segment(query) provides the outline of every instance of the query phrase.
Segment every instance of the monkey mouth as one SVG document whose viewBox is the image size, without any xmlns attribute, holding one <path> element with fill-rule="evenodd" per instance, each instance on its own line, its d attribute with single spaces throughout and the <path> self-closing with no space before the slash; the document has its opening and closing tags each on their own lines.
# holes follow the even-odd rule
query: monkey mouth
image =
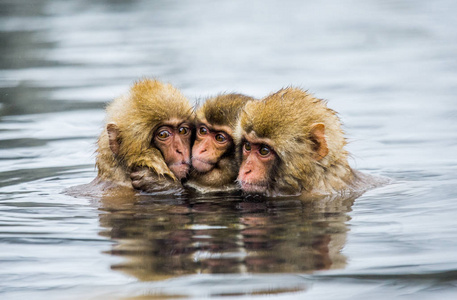
<svg viewBox="0 0 457 300">
<path fill-rule="evenodd" d="M 214 168 L 216 164 L 211 162 L 202 160 L 196 157 L 192 157 L 192 165 L 195 170 L 200 173 L 205 173 L 210 171 Z"/>
<path fill-rule="evenodd" d="M 169 168 L 178 179 L 181 179 L 186 178 L 190 168 L 190 163 L 188 162 L 183 161 L 183 162 L 174 163 L 169 165 Z"/>
<path fill-rule="evenodd" d="M 241 188 L 244 192 L 251 193 L 260 193 L 262 194 L 266 192 L 268 187 L 268 184 L 265 182 L 251 182 L 240 180 L 238 180 L 239 185 L 240 183 Z"/>
</svg>

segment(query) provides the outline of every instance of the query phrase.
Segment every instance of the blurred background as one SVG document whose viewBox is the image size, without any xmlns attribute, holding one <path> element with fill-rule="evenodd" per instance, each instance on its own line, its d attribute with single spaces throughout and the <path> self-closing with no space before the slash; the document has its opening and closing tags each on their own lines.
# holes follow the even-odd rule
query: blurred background
<svg viewBox="0 0 457 300">
<path fill-rule="evenodd" d="M 0 244 L 0 298 L 11 299 L 125 297 L 144 295 L 181 295 L 198 298 L 222 295 L 229 297 L 258 294 L 278 298 L 361 299 L 367 296 L 378 299 L 389 297 L 416 299 L 451 299 L 457 291 L 457 237 L 455 216 L 457 212 L 457 2 L 451 0 L 285 1 L 273 0 L 233 1 L 61 0 L 0 0 Z M 204 276 L 192 268 L 167 264 L 170 257 L 156 252 L 146 257 L 167 270 L 177 268 L 183 272 L 157 276 L 153 267 L 142 270 L 142 275 L 119 271 L 115 266 L 126 259 L 112 254 L 115 247 L 132 232 L 130 226 L 153 228 L 155 223 L 129 219 L 141 209 L 150 209 L 149 220 L 163 221 L 163 217 L 176 216 L 175 207 L 188 207 L 188 199 L 174 199 L 158 207 L 145 204 L 114 209 L 129 212 L 118 215 L 112 209 L 88 199 L 71 197 L 61 193 L 67 187 L 90 182 L 96 175 L 93 155 L 96 139 L 102 129 L 105 103 L 126 92 L 133 82 L 142 77 L 154 77 L 175 85 L 193 102 L 221 92 L 240 92 L 259 98 L 290 85 L 304 88 L 319 98 L 328 100 L 328 106 L 339 112 L 348 138 L 353 167 L 372 174 L 390 177 L 395 183 L 367 193 L 350 204 L 332 210 L 336 219 L 329 219 L 329 209 L 314 208 L 317 214 L 305 213 L 301 204 L 265 204 L 281 218 L 275 218 L 267 208 L 258 216 L 258 208 L 239 208 L 240 199 L 226 200 L 234 205 L 220 207 L 217 199 L 190 200 L 206 204 L 182 224 L 175 218 L 165 224 L 166 232 L 205 235 L 238 245 L 237 253 L 253 251 L 239 245 L 247 242 L 222 228 L 263 227 L 270 222 L 291 233 L 280 238 L 278 243 L 260 246 L 273 259 L 261 261 L 271 269 L 253 268 L 244 260 L 222 265 L 225 274 L 215 267 Z M 301 253 L 314 252 L 316 243 L 331 248 L 316 256 L 322 264 L 311 263 L 295 251 L 305 244 L 312 245 Z M 237 215 L 236 219 L 193 218 L 208 210 Z M 192 261 L 204 262 L 206 258 L 194 241 Z M 134 239 L 158 241 L 157 235 L 143 232 Z M 307 231 L 310 239 L 291 241 L 292 237 Z M 129 268 L 137 270 L 146 260 L 138 260 L 138 250 L 136 260 Z M 279 233 L 268 229 L 261 234 L 265 240 Z M 117 223 L 122 230 L 111 233 Z M 333 249 L 327 240 L 337 241 Z"/>
</svg>

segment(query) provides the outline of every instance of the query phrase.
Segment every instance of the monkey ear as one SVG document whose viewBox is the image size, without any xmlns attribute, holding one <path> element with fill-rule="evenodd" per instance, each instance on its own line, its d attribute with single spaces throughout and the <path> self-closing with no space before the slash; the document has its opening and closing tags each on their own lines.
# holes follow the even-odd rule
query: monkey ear
<svg viewBox="0 0 457 300">
<path fill-rule="evenodd" d="M 329 152 L 327 144 L 325 137 L 325 125 L 321 123 L 317 123 L 312 125 L 310 133 L 311 135 L 311 140 L 313 143 L 313 147 L 314 153 L 313 158 L 319 161 L 320 160 L 324 158 L 328 153 Z"/>
<path fill-rule="evenodd" d="M 109 146 L 111 150 L 114 155 L 118 155 L 119 151 L 120 143 L 120 132 L 118 127 L 115 123 L 111 122 L 112 123 L 108 123 L 106 128 L 107 128 L 109 142 Z"/>
</svg>

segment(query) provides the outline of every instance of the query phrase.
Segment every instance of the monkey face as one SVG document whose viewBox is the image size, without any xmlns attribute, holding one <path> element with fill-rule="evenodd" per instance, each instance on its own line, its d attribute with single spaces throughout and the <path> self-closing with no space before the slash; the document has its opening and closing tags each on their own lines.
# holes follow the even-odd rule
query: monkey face
<svg viewBox="0 0 457 300">
<path fill-rule="evenodd" d="M 154 144 L 161 152 L 168 167 L 178 179 L 182 179 L 186 177 L 190 167 L 190 162 L 191 128 L 189 124 L 185 123 L 179 124 L 168 124 L 160 126 L 155 132 L 153 140 Z"/>
<path fill-rule="evenodd" d="M 228 132 L 231 132 L 230 128 L 226 126 L 220 126 L 216 127 L 201 123 L 197 128 L 196 140 L 195 141 L 192 150 L 192 165 L 195 170 L 200 173 L 205 173 L 209 172 L 215 168 L 220 160 L 229 148 L 233 147 L 233 142 L 232 138 Z"/>
<path fill-rule="evenodd" d="M 263 194 L 267 192 L 269 186 L 270 176 L 273 170 L 273 167 L 278 158 L 273 149 L 269 145 L 262 141 L 251 140 L 253 141 L 244 140 L 242 147 L 242 163 L 239 171 L 238 180 L 242 190 L 249 193 L 259 193 Z"/>
</svg>

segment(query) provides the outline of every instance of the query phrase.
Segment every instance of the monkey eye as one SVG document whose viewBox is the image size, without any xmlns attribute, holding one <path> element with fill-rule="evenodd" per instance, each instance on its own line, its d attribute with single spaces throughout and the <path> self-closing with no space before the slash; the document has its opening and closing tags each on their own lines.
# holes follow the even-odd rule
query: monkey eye
<svg viewBox="0 0 457 300">
<path fill-rule="evenodd" d="M 259 149 L 259 152 L 262 157 L 263 156 L 268 156 L 271 152 L 270 148 L 268 146 L 264 145 Z"/>
<path fill-rule="evenodd" d="M 202 127 L 199 128 L 199 134 L 202 135 L 206 135 L 208 133 L 208 129 L 207 128 L 202 126 Z"/>
<path fill-rule="evenodd" d="M 249 152 L 250 150 L 251 152 L 251 144 L 249 142 L 245 142 L 244 147 L 245 150 Z"/>
<path fill-rule="evenodd" d="M 190 131 L 188 127 L 180 127 L 178 130 L 181 135 L 187 135 L 189 132 Z"/>
<path fill-rule="evenodd" d="M 217 134 L 216 133 L 215 140 L 220 143 L 224 143 L 227 139 L 225 135 L 223 134 L 219 134 L 221 133 Z"/>
<path fill-rule="evenodd" d="M 157 137 L 161 140 L 163 140 L 167 139 L 171 135 L 169 131 L 167 130 L 162 130 L 157 133 Z"/>
</svg>

